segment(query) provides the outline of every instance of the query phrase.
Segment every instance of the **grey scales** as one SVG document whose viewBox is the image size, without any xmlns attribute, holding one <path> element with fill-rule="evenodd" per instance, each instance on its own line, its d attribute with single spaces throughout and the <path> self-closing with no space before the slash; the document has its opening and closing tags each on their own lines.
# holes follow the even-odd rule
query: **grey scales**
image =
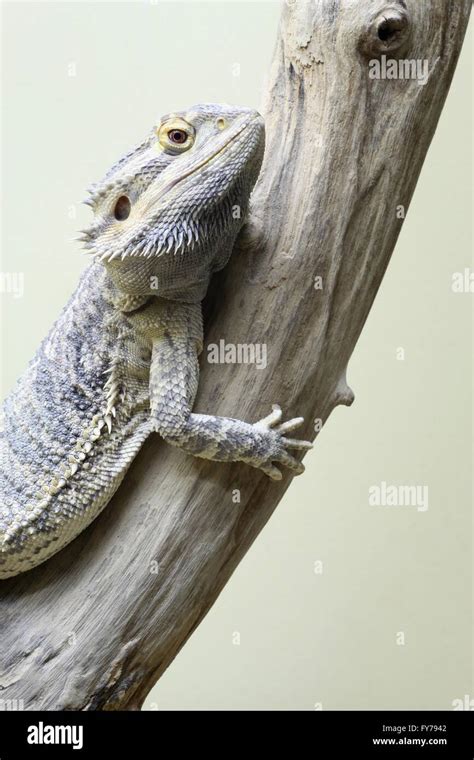
<svg viewBox="0 0 474 760">
<path fill-rule="evenodd" d="M 198 357 L 203 347 L 201 302 L 206 293 L 211 275 L 226 265 L 247 213 L 251 193 L 259 173 L 264 151 L 264 123 L 257 111 L 248 108 L 200 103 L 187 111 L 165 115 L 144 140 L 111 168 L 100 183 L 93 186 L 86 202 L 93 208 L 94 220 L 81 239 L 92 258 L 71 298 L 3 406 L 0 433 L 0 579 L 11 577 L 40 564 L 75 538 L 107 505 L 145 439 L 155 431 L 167 442 L 195 456 L 217 461 L 242 461 L 279 480 L 282 476 L 278 463 L 298 474 L 305 468 L 287 449 L 309 449 L 311 443 L 286 436 L 303 423 L 302 417 L 282 422 L 282 412 L 276 404 L 267 417 L 253 424 L 235 419 L 192 413 L 199 377 Z"/>
</svg>

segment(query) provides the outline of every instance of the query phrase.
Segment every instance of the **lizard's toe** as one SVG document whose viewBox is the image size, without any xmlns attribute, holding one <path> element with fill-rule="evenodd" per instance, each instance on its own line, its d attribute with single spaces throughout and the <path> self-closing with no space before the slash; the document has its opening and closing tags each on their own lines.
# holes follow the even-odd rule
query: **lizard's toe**
<svg viewBox="0 0 474 760">
<path fill-rule="evenodd" d="M 313 443 L 305 440 L 282 437 L 280 441 L 284 444 L 285 448 L 291 448 L 304 450 L 308 450 L 313 448 Z"/>
<path fill-rule="evenodd" d="M 269 477 L 273 480 L 277 481 L 282 479 L 282 473 L 277 467 L 270 463 L 259 466 L 261 467 L 259 468 Z"/>
<path fill-rule="evenodd" d="M 275 403 L 272 407 L 272 412 L 264 418 L 258 421 L 257 424 L 265 426 L 267 428 L 272 428 L 281 420 L 282 416 L 282 410 L 280 406 Z"/>
<path fill-rule="evenodd" d="M 286 466 L 296 474 L 300 474 L 304 472 L 304 465 L 298 460 L 290 454 L 285 451 L 279 456 L 279 461 Z"/>
<path fill-rule="evenodd" d="M 298 417 L 287 421 L 278 426 L 277 431 L 281 434 L 294 430 L 302 425 L 304 421 L 304 417 Z"/>
</svg>

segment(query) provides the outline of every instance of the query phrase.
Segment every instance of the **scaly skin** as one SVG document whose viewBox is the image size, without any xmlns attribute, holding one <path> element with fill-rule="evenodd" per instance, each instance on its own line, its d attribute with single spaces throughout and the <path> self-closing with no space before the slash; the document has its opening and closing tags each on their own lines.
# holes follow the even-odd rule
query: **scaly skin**
<svg viewBox="0 0 474 760">
<path fill-rule="evenodd" d="M 301 417 L 281 424 L 281 410 L 275 406 L 269 416 L 254 425 L 233 419 L 191 413 L 198 385 L 198 357 L 203 345 L 201 306 L 212 273 L 226 264 L 248 208 L 248 200 L 260 168 L 264 143 L 263 121 L 254 110 L 218 105 L 197 105 L 186 113 L 167 115 L 145 141 L 119 161 L 92 191 L 88 203 L 94 208 L 94 221 L 82 238 L 93 259 L 70 300 L 3 407 L 3 428 L 0 435 L 0 578 L 8 578 L 41 563 L 76 537 L 108 503 L 141 445 L 150 433 L 157 432 L 168 442 L 196 456 L 219 461 L 244 461 L 278 480 L 282 475 L 275 463 L 285 464 L 296 473 L 304 471 L 301 463 L 288 453 L 287 448 L 308 449 L 310 443 L 285 436 L 302 423 Z"/>
</svg>

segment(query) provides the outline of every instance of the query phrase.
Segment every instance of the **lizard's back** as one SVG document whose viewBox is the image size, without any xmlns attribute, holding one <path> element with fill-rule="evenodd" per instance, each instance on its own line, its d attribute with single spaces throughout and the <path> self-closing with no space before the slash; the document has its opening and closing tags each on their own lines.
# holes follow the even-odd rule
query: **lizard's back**
<svg viewBox="0 0 474 760">
<path fill-rule="evenodd" d="M 111 287 L 106 270 L 98 264 L 92 264 L 84 273 L 75 292 L 14 389 L 4 402 L 0 438 L 0 578 L 8 577 L 39 563 L 64 546 L 91 522 L 107 503 L 118 486 L 129 464 L 150 432 L 148 390 L 150 349 L 145 330 L 140 331 L 140 315 L 127 315 L 114 308 L 111 298 Z"/>
</svg>

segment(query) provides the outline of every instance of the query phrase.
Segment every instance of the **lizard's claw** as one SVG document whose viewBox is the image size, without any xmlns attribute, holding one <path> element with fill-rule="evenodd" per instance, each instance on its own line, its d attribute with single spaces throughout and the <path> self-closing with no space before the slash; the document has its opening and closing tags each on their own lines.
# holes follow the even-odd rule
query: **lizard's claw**
<svg viewBox="0 0 474 760">
<path fill-rule="evenodd" d="M 259 468 L 272 479 L 277 480 L 282 479 L 282 474 L 279 468 L 273 462 L 285 465 L 296 474 L 300 474 L 305 470 L 304 465 L 288 452 L 287 449 L 309 450 L 313 447 L 312 443 L 304 440 L 285 437 L 285 433 L 294 430 L 303 424 L 304 418 L 298 417 L 279 424 L 282 417 L 282 410 L 276 403 L 272 408 L 272 412 L 266 417 L 254 424 L 261 432 L 265 431 L 265 441 L 268 445 L 268 454 L 263 461 L 258 464 Z"/>
</svg>

